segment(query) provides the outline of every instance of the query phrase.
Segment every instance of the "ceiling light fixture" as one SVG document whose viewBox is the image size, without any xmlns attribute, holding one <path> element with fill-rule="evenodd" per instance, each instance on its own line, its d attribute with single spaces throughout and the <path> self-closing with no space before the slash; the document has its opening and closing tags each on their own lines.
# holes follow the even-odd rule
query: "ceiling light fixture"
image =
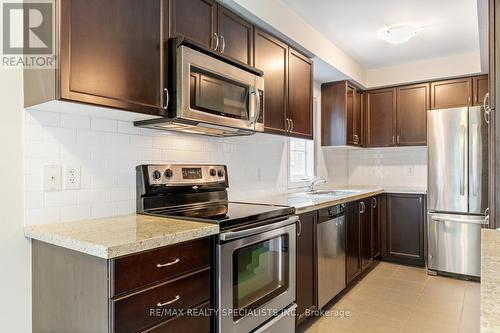
<svg viewBox="0 0 500 333">
<path fill-rule="evenodd" d="M 406 42 L 416 35 L 421 28 L 413 25 L 397 25 L 383 28 L 379 33 L 379 37 L 389 43 L 394 44 L 401 44 Z"/>
</svg>

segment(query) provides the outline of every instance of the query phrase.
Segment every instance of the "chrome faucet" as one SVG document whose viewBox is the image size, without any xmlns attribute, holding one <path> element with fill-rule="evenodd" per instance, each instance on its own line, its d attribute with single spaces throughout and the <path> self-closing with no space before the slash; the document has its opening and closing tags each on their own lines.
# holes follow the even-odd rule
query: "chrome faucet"
<svg viewBox="0 0 500 333">
<path fill-rule="evenodd" d="M 313 177 L 309 182 L 309 190 L 310 192 L 314 192 L 314 189 L 316 185 L 321 184 L 325 184 L 326 182 L 326 180 L 322 179 L 319 177 Z"/>
</svg>

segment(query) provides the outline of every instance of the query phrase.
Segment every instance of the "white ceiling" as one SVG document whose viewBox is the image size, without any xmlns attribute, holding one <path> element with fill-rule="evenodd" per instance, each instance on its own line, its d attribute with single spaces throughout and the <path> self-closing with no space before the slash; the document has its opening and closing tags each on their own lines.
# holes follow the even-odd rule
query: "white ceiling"
<svg viewBox="0 0 500 333">
<path fill-rule="evenodd" d="M 479 52 L 479 36 L 477 0 L 296 0 L 281 0 L 318 31 L 367 69 L 376 68 L 468 53 Z M 425 28 L 407 43 L 397 45 L 392 45 L 378 38 L 377 33 L 382 27 L 400 24 L 414 24 Z"/>
</svg>

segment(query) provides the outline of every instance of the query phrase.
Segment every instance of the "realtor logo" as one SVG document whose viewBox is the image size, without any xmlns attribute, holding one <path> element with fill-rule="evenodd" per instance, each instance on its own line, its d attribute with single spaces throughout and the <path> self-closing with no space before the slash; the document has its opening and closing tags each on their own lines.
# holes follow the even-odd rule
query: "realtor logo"
<svg viewBox="0 0 500 333">
<path fill-rule="evenodd" d="M 51 1 L 39 1 L 35 2 L 3 2 L 2 7 L 2 66 L 13 67 L 11 66 L 38 67 L 53 68 L 55 64 L 54 45 L 54 3 Z"/>
</svg>

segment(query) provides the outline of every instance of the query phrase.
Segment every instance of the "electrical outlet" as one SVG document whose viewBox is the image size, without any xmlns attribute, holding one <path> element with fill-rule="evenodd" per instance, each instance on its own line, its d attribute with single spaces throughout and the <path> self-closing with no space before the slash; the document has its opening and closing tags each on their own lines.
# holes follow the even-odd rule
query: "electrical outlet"
<svg viewBox="0 0 500 333">
<path fill-rule="evenodd" d="M 80 166 L 78 165 L 66 165 L 64 169 L 64 189 L 80 189 L 81 177 L 80 170 Z"/>
<path fill-rule="evenodd" d="M 43 187 L 44 191 L 48 192 L 61 191 L 61 166 L 59 165 L 45 165 L 43 171 Z"/>
</svg>

